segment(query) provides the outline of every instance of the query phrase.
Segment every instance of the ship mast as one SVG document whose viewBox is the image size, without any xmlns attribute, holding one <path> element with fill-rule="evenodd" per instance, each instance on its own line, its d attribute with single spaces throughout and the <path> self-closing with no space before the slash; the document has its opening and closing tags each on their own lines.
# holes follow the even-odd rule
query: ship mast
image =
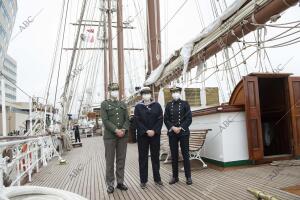
<svg viewBox="0 0 300 200">
<path fill-rule="evenodd" d="M 148 58 L 148 62 L 147 66 L 148 66 L 146 77 L 146 80 L 151 73 L 151 72 L 157 68 L 161 63 L 161 49 L 160 18 L 160 11 L 159 0 L 147 0 L 147 46 Z M 158 96 L 159 88 L 153 85 L 152 87 L 153 97 L 157 100 Z"/>
<path fill-rule="evenodd" d="M 118 57 L 118 79 L 120 91 L 119 96 L 120 99 L 122 99 L 125 97 L 124 84 L 124 58 L 123 39 L 123 21 L 122 4 L 122 0 L 117 0 L 117 39 Z"/>
<path fill-rule="evenodd" d="M 104 18 L 103 22 L 104 20 L 103 31 L 103 43 L 104 49 L 103 47 L 104 64 L 104 94 L 105 100 L 107 99 L 108 87 L 108 79 L 107 75 L 108 71 L 107 58 L 107 32 L 106 34 L 107 28 L 106 20 L 106 16 L 104 13 Z M 104 7 L 105 9 L 105 3 L 103 3 Z"/>
<path fill-rule="evenodd" d="M 118 79 L 120 91 L 119 96 L 120 99 L 124 98 L 124 58 L 123 37 L 123 23 L 122 4 L 122 0 L 117 0 L 117 42 L 118 62 Z M 108 54 L 109 62 L 109 82 L 114 82 L 113 77 L 113 58 L 112 37 L 112 15 L 111 0 L 107 0 L 108 6 L 107 12 L 108 18 L 108 48 L 109 56 Z M 107 90 L 104 92 L 107 93 Z"/>
<path fill-rule="evenodd" d="M 112 13 L 111 4 L 111 0 L 107 0 L 107 8 L 108 22 L 108 52 L 109 68 L 109 81 L 110 83 L 113 82 L 113 59 L 112 42 Z"/>
<path fill-rule="evenodd" d="M 149 76 L 153 70 L 155 70 L 161 63 L 161 48 L 160 27 L 160 11 L 159 0 L 147 0 L 147 35 L 148 63 L 148 67 L 147 76 Z"/>
</svg>

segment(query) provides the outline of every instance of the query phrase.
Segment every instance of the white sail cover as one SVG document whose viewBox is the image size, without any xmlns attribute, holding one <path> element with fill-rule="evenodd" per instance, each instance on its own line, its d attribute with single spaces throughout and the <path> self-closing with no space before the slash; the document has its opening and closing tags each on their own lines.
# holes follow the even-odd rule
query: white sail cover
<svg viewBox="0 0 300 200">
<path fill-rule="evenodd" d="M 145 82 L 144 85 L 147 86 L 151 85 L 157 81 L 161 75 L 164 69 L 165 65 L 169 63 L 170 59 L 176 54 L 174 53 L 166 60 L 160 65 L 154 70 L 152 72 Z"/>
<path fill-rule="evenodd" d="M 222 15 L 209 25 L 205 28 L 194 38 L 185 44 L 182 48 L 180 52 L 180 56 L 182 57 L 183 61 L 183 73 L 184 75 L 187 71 L 188 63 L 192 53 L 193 49 L 195 43 L 210 35 L 212 33 L 217 30 L 217 28 L 221 26 L 223 22 L 233 15 L 236 12 L 248 1 L 246 0 L 237 0 L 231 4 L 222 14 Z M 162 74 L 165 67 L 169 62 L 173 55 L 169 58 L 155 70 L 153 71 L 149 77 L 145 82 L 145 85 L 150 85 L 154 83 L 159 79 Z"/>
</svg>

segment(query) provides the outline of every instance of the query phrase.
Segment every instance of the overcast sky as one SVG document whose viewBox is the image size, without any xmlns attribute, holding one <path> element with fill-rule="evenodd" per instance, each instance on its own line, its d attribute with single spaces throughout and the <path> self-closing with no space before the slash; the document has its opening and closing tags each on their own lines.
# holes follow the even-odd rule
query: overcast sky
<svg viewBox="0 0 300 200">
<path fill-rule="evenodd" d="M 40 96 L 44 96 L 52 60 L 59 21 L 59 17 L 62 4 L 62 0 L 18 0 L 18 11 L 14 29 L 8 52 L 18 63 L 17 80 L 17 84 L 23 89 L 31 95 Z M 173 51 L 178 49 L 186 42 L 199 33 L 202 29 L 200 18 L 198 13 L 196 0 L 188 0 L 186 4 L 184 0 L 161 0 L 161 7 L 162 49 L 163 60 L 167 58 Z M 300 69 L 299 65 L 300 61 L 298 54 L 300 46 L 299 43 L 288 47 L 268 50 L 273 65 L 276 66 L 290 61 L 283 71 L 300 75 Z M 143 48 L 143 36 L 141 36 L 141 25 L 144 21 L 141 18 L 146 16 L 145 1 L 138 0 L 141 10 L 136 10 L 132 0 L 126 0 L 124 4 L 124 8 L 130 11 L 124 11 L 125 19 L 130 17 L 135 19 L 132 25 L 136 27 L 136 31 L 133 33 L 133 37 L 138 34 L 137 39 L 142 42 L 136 42 L 131 46 Z M 129 72 L 127 69 L 127 84 L 132 81 L 136 84 L 141 84 L 143 79 L 144 67 L 144 56 L 140 53 L 134 53 L 135 59 L 134 64 L 130 61 L 126 60 L 126 66 L 130 65 Z M 201 14 L 207 26 L 213 19 L 211 8 L 207 0 L 199 0 Z M 277 23 L 300 20 L 299 5 L 285 12 L 283 16 Z M 63 74 L 60 79 L 59 92 L 61 94 L 65 77 L 64 75 L 68 65 L 66 58 L 63 63 Z M 20 33 L 20 27 L 25 20 L 35 17 L 33 22 L 24 30 Z M 17 101 L 27 101 L 28 98 L 18 90 Z M 99 79 L 99 87 L 97 87 L 96 96 L 103 96 L 101 85 Z M 72 44 L 74 38 L 72 30 L 67 39 L 70 41 L 68 45 Z M 74 22 L 79 18 L 73 3 Z M 128 33 L 124 33 L 125 37 L 125 45 L 131 45 L 128 42 Z M 215 81 L 210 79 L 210 85 L 216 85 Z M 266 33 L 271 36 L 274 32 L 272 28 L 271 32 Z M 137 73 L 130 74 L 132 71 Z M 51 95 L 54 96 L 53 90 Z M 70 0 L 74 2 L 78 0 Z M 183 5 L 182 9 L 178 10 Z M 232 0 L 226 2 L 232 2 Z"/>
</svg>

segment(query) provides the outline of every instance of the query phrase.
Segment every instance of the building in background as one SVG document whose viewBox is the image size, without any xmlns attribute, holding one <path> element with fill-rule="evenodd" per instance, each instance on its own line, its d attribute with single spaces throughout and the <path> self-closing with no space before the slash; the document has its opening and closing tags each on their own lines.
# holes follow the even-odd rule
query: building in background
<svg viewBox="0 0 300 200">
<path fill-rule="evenodd" d="M 16 86 L 17 78 L 17 64 L 15 60 L 11 57 L 8 54 L 4 59 L 2 71 L 5 77 L 4 81 L 5 81 L 5 102 L 6 112 L 6 131 L 8 135 L 20 129 L 22 126 L 24 130 L 26 126 L 25 126 L 24 122 L 28 119 L 29 113 L 29 106 L 24 103 L 20 103 L 16 102 L 16 96 L 17 90 Z M 3 119 L 2 112 L 2 107 L 0 106 L 0 134 L 1 136 L 3 126 L 2 125 L 3 122 L 2 117 Z M 0 104 L 2 104 L 1 100 L 2 98 L 2 89 L 0 86 Z M 1 77 L 0 81 L 4 80 Z"/>
<path fill-rule="evenodd" d="M 7 56 L 4 59 L 3 68 L 2 72 L 5 76 L 6 77 L 5 82 L 5 97 L 7 102 L 15 102 L 16 100 L 16 91 L 17 73 L 17 64 L 15 60 L 11 57 L 9 55 L 5 55 Z M 2 91 L 0 87 L 0 98 L 2 98 Z"/>
<path fill-rule="evenodd" d="M 0 0 L 0 68 L 1 72 L 5 75 L 6 78 L 5 83 L 5 93 L 6 101 L 11 102 L 15 102 L 16 100 L 16 86 L 15 88 L 16 80 L 16 76 L 17 66 L 16 62 L 11 56 L 7 55 L 7 50 L 11 36 L 11 35 L 15 20 L 17 8 L 17 1 L 15 0 Z M 0 88 L 0 96 L 2 96 L 1 86 Z"/>
<path fill-rule="evenodd" d="M 5 97 L 1 103 L 1 116 L 0 127 L 1 125 L 0 135 L 7 135 L 7 133 L 16 128 L 16 116 L 12 117 L 12 106 L 8 105 L 16 101 L 16 86 L 15 88 L 16 80 L 16 73 L 17 65 L 15 61 L 11 57 L 7 55 L 7 51 L 11 37 L 12 31 L 14 26 L 17 10 L 17 0 L 0 0 L 0 70 L 1 74 L 0 75 L 1 83 L 1 98 L 4 93 Z M 5 78 L 2 78 L 4 74 Z M 5 92 L 2 91 L 5 90 Z"/>
<path fill-rule="evenodd" d="M 15 21 L 17 10 L 17 0 L 0 0 L 0 67 L 2 68 L 4 60 L 5 59 L 8 46 L 11 36 L 13 28 Z"/>
</svg>

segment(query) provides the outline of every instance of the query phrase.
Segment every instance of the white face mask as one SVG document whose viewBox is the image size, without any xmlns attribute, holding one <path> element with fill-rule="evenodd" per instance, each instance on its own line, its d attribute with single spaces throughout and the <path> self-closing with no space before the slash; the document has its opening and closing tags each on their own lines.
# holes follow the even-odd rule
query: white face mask
<svg viewBox="0 0 300 200">
<path fill-rule="evenodd" d="M 114 98 L 118 98 L 119 96 L 119 91 L 115 90 L 114 90 L 110 92 L 111 97 Z"/>
<path fill-rule="evenodd" d="M 177 100 L 181 98 L 181 94 L 177 92 L 173 93 L 172 94 L 172 98 L 175 100 Z"/>
<path fill-rule="evenodd" d="M 151 94 L 143 94 L 142 97 L 144 101 L 149 101 L 151 98 Z"/>
</svg>

